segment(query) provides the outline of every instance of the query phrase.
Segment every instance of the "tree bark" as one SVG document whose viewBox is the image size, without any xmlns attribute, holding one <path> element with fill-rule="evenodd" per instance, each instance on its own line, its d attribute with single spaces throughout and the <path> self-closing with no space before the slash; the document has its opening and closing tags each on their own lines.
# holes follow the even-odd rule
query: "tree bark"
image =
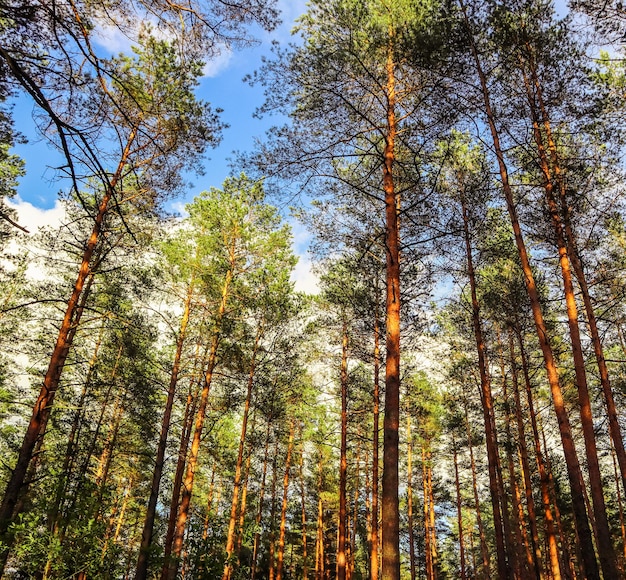
<svg viewBox="0 0 626 580">
<path fill-rule="evenodd" d="M 279 537 L 277 555 L 276 580 L 282 580 L 283 575 L 285 544 L 286 524 L 286 518 L 288 498 L 288 491 L 290 475 L 291 459 L 294 444 L 295 424 L 295 419 L 291 419 L 290 430 L 287 451 L 285 474 L 283 480 L 283 494 L 281 510 L 281 515 L 279 531 Z"/>
<path fill-rule="evenodd" d="M 118 165 L 100 202 L 91 233 L 86 243 L 79 270 L 65 313 L 41 388 L 34 407 L 18 456 L 16 464 L 8 481 L 0 508 L 0 544 L 4 546 L 0 555 L 0 576 L 3 570 L 12 540 L 7 532 L 12 521 L 18 497 L 24 485 L 25 479 L 33 454 L 34 448 L 44 436 L 45 430 L 66 361 L 71 347 L 75 329 L 79 325 L 82 309 L 78 308 L 86 281 L 91 271 L 91 263 L 115 188 L 121 178 L 131 152 L 131 148 L 136 136 L 135 128 L 130 133 Z"/>
<path fill-rule="evenodd" d="M 455 474 L 456 502 L 457 506 L 457 522 L 459 534 L 460 578 L 463 580 L 467 580 L 465 554 L 465 548 L 463 532 L 462 503 L 461 491 L 457 453 L 456 442 L 453 433 L 452 435 L 453 459 Z M 414 570 L 411 571 L 411 580 L 415 580 Z"/>
<path fill-rule="evenodd" d="M 583 497 L 583 482 L 581 469 L 573 439 L 572 432 L 560 385 L 557 366 L 552 349 L 548 339 L 548 333 L 543 316 L 539 295 L 520 226 L 512 190 L 498 132 L 495 123 L 495 116 L 492 110 L 490 94 L 485 74 L 484 74 L 463 0 L 459 0 L 465 19 L 467 30 L 469 34 L 472 53 L 479 78 L 484 104 L 484 109 L 498 163 L 503 190 L 516 244 L 521 262 L 525 284 L 530 301 L 534 321 L 557 417 L 572 496 L 574 514 L 581 550 L 585 574 L 588 580 L 599 580 L 600 576 L 597 562 L 593 548 L 593 541 Z"/>
<path fill-rule="evenodd" d="M 487 453 L 490 491 L 496 543 L 496 549 L 499 578 L 504 579 L 509 578 L 511 573 L 507 559 L 504 534 L 504 523 L 500 499 L 504 494 L 499 482 L 498 473 L 498 446 L 495 426 L 491 385 L 486 357 L 486 348 L 483 336 L 480 309 L 477 294 L 477 288 L 472 255 L 471 235 L 469 229 L 469 215 L 465 198 L 461 193 L 461 204 L 466 255 L 467 273 L 470 285 L 472 308 L 472 320 L 478 358 L 481 389 L 481 396 Z"/>
<path fill-rule="evenodd" d="M 522 69 L 532 122 L 534 139 L 539 157 L 538 161 L 544 178 L 544 187 L 547 206 L 550 214 L 556 241 L 563 282 L 569 331 L 573 357 L 581 421 L 583 431 L 595 523 L 597 532 L 598 550 L 601 568 L 605 578 L 618 578 L 615 550 L 612 543 L 605 503 L 592 415 L 591 404 L 586 375 L 586 371 L 578 320 L 578 310 L 574 290 L 570 260 L 564 234 L 561 216 L 554 192 L 552 173 L 540 128 L 535 97 L 525 70 Z"/>
<path fill-rule="evenodd" d="M 135 575 L 135 580 L 146 580 L 148 569 L 148 559 L 149 551 L 152 541 L 157 502 L 164 463 L 171 417 L 181 364 L 182 353 L 190 314 L 193 291 L 193 276 L 189 283 L 182 314 L 178 335 L 176 342 L 176 347 L 166 402 L 157 449 L 149 499 L 145 517 Z"/>
<path fill-rule="evenodd" d="M 204 378 L 204 383 L 198 406 L 195 423 L 194 433 L 187 461 L 187 470 L 182 491 L 181 502 L 178 512 L 174 535 L 173 550 L 174 558 L 170 558 L 164 569 L 162 580 L 175 580 L 178 568 L 178 563 L 182 550 L 184 534 L 191 501 L 201 439 L 208 402 L 209 395 L 213 374 L 217 361 L 217 354 L 220 338 L 221 326 L 226 310 L 234 270 L 228 269 L 222 287 L 222 295 L 211 342 L 207 368 Z"/>
<path fill-rule="evenodd" d="M 395 141 L 397 132 L 395 78 L 395 64 L 393 54 L 393 42 L 390 41 L 386 67 L 387 124 L 385 138 L 383 174 L 386 226 L 385 233 L 387 290 L 386 295 L 386 361 L 383 460 L 382 503 L 382 580 L 400 580 L 399 517 L 399 430 L 400 396 L 400 254 L 398 211 L 398 195 L 395 189 L 394 179 Z"/>
<path fill-rule="evenodd" d="M 252 396 L 256 366 L 256 357 L 263 332 L 263 324 L 260 322 L 256 335 L 251 358 L 247 387 L 247 391 L 244 408 L 241 431 L 233 487 L 233 491 L 227 536 L 226 547 L 226 551 L 227 557 L 222 578 L 222 580 L 229 580 L 232 572 L 232 565 L 231 558 L 233 554 L 235 545 L 235 531 L 239 498 L 245 441 L 247 430 L 248 418 Z"/>
<path fill-rule="evenodd" d="M 347 322 L 344 315 L 344 319 L 342 331 L 342 353 L 340 375 L 341 401 L 340 469 L 339 476 L 339 511 L 337 553 L 337 580 L 346 580 L 346 564 L 347 566 L 346 549 L 347 489 L 347 400 L 348 372 L 347 368 L 348 352 L 348 337 Z"/>
</svg>

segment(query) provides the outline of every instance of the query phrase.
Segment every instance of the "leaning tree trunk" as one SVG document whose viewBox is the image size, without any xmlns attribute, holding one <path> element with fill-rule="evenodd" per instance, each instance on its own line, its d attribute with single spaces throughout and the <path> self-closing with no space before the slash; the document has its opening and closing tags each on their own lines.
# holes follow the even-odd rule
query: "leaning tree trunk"
<svg viewBox="0 0 626 580">
<path fill-rule="evenodd" d="M 522 70 L 524 79 L 533 127 L 533 134 L 539 157 L 539 162 L 544 180 L 545 197 L 555 236 L 563 282 L 570 339 L 571 343 L 583 434 L 584 439 L 598 543 L 598 551 L 601 567 L 605 578 L 617 578 L 618 574 L 615 554 L 608 522 L 597 450 L 590 398 L 586 375 L 585 363 L 578 321 L 578 312 L 573 283 L 570 259 L 563 229 L 562 220 L 554 192 L 552 172 L 543 141 L 534 95 L 526 72 Z"/>
<path fill-rule="evenodd" d="M 31 417 L 19 452 L 17 461 L 7 484 L 0 508 L 0 543 L 3 547 L 0 556 L 0 576 L 3 570 L 12 541 L 8 530 L 15 514 L 15 509 L 19 495 L 22 490 L 35 447 L 45 434 L 45 430 L 66 361 L 71 347 L 75 329 L 79 325 L 82 309 L 78 308 L 87 278 L 91 272 L 91 262 L 96 248 L 115 188 L 121 178 L 128 161 L 136 134 L 135 128 L 130 133 L 117 168 L 110 180 L 95 217 L 92 231 L 86 243 L 77 277 L 67 304 L 65 313 L 41 388 L 33 409 Z"/>
<path fill-rule="evenodd" d="M 227 272 L 222 287 L 222 294 L 212 338 L 207 367 L 204 378 L 204 382 L 197 411 L 192 442 L 187 461 L 187 469 L 182 492 L 181 501 L 176 522 L 173 546 L 173 553 L 174 557 L 169 559 L 164 568 L 161 580 L 175 580 L 178 569 L 178 563 L 182 551 L 184 534 L 190 506 L 198 460 L 201 439 L 208 403 L 209 394 L 215 367 L 217 363 L 217 352 L 220 339 L 221 325 L 226 311 L 233 274 L 232 266 Z"/>
<path fill-rule="evenodd" d="M 188 288 L 176 343 L 176 347 L 164 414 L 162 420 L 161 430 L 158 443 L 149 499 L 145 517 L 135 575 L 135 580 L 146 580 L 148 569 L 148 557 L 153 535 L 153 530 L 161 478 L 165 461 L 165 456 L 173 406 L 181 364 L 182 353 L 190 314 L 193 291 L 193 274 Z"/>
<path fill-rule="evenodd" d="M 593 540 L 583 496 L 584 483 L 570 423 L 559 380 L 559 375 L 553 351 L 548 339 L 549 335 L 543 316 L 539 294 L 518 219 L 516 206 L 510 182 L 498 131 L 496 127 L 487 80 L 481 64 L 477 49 L 474 43 L 471 28 L 463 0 L 459 0 L 464 16 L 470 39 L 472 53 L 479 78 L 486 118 L 491 134 L 495 153 L 497 158 L 504 195 L 524 276 L 524 280 L 530 302 L 538 339 L 543 358 L 559 428 L 572 496 L 573 510 L 585 574 L 588 580 L 600 580 L 600 575 L 593 547 Z"/>
</svg>

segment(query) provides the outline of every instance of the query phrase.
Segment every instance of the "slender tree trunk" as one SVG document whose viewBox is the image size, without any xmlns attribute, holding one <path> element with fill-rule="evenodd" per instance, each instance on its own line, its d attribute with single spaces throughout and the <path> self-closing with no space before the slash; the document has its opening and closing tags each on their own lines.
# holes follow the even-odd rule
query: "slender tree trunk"
<svg viewBox="0 0 626 580">
<path fill-rule="evenodd" d="M 245 472 L 243 476 L 241 501 L 239 511 L 239 516 L 238 529 L 236 537 L 236 549 L 239 557 L 241 553 L 243 542 L 244 529 L 246 516 L 247 503 L 248 487 L 251 464 L 253 452 L 251 446 L 249 446 L 246 462 Z M 255 415 L 253 415 L 252 420 L 251 431 L 254 432 Z"/>
<path fill-rule="evenodd" d="M 491 105 L 490 94 L 477 49 L 473 42 L 473 35 L 463 0 L 458 0 L 464 13 L 466 24 L 470 37 L 471 48 L 479 78 L 484 103 L 486 118 L 491 134 L 500 172 L 501 181 L 524 276 L 525 283 L 530 302 L 539 342 L 542 352 L 558 423 L 568 473 L 575 519 L 581 550 L 587 580 L 599 580 L 600 576 L 593 546 L 593 540 L 583 499 L 583 478 L 561 389 L 556 362 L 548 338 L 549 334 L 543 317 L 539 295 L 519 223 L 512 189 L 509 182 L 508 173 Z"/>
<path fill-rule="evenodd" d="M 130 133 L 117 168 L 99 205 L 92 230 L 84 250 L 81 263 L 57 338 L 43 383 L 35 404 L 18 456 L 16 464 L 8 481 L 0 508 L 0 543 L 3 547 L 0 553 L 0 576 L 3 570 L 12 540 L 7 532 L 13 518 L 18 497 L 22 489 L 35 447 L 43 437 L 67 357 L 71 348 L 75 330 L 79 323 L 82 309 L 78 308 L 86 281 L 91 271 L 91 263 L 115 187 L 121 178 L 131 152 L 131 148 L 136 136 L 136 128 Z"/>
<path fill-rule="evenodd" d="M 279 531 L 279 537 L 277 555 L 276 580 L 282 580 L 283 575 L 285 543 L 286 525 L 286 518 L 288 499 L 288 492 L 290 473 L 292 451 L 293 451 L 295 428 L 295 419 L 291 420 L 287 452 L 285 471 L 283 482 L 283 494 L 281 510 L 281 515 Z"/>
<path fill-rule="evenodd" d="M 227 557 L 222 578 L 222 580 L 229 580 L 232 572 L 232 563 L 231 559 L 235 545 L 235 531 L 237 515 L 237 509 L 239 501 L 239 491 L 241 483 L 241 479 L 245 442 L 247 431 L 248 418 L 253 389 L 256 364 L 256 357 L 263 332 L 263 324 L 260 322 L 256 335 L 251 358 L 246 397 L 245 402 L 238 451 L 233 487 L 233 491 L 227 536 L 226 547 L 226 551 Z"/>
<path fill-rule="evenodd" d="M 526 354 L 519 324 L 516 323 L 516 331 L 520 348 L 520 354 L 525 386 L 526 398 L 534 442 L 537 467 L 539 475 L 542 499 L 544 511 L 544 521 L 545 533 L 547 538 L 550 563 L 550 569 L 554 580 L 560 580 L 561 576 L 561 572 L 559 556 L 559 551 L 554 528 L 554 519 L 550 505 L 550 491 L 549 476 L 545 463 L 538 431 L 529 372 Z M 512 357 L 515 356 L 512 349 Z"/>
<path fill-rule="evenodd" d="M 357 434 L 357 447 L 355 459 L 355 480 L 354 499 L 351 532 L 350 549 L 350 553 L 348 571 L 348 578 L 352 579 L 354 575 L 355 565 L 357 532 L 359 512 L 360 478 L 360 472 L 361 436 L 360 427 Z"/>
<path fill-rule="evenodd" d="M 347 368 L 348 352 L 348 337 L 347 322 L 344 314 L 344 319 L 342 333 L 342 354 L 340 375 L 341 393 L 341 432 L 340 455 L 339 490 L 339 511 L 337 553 L 337 580 L 346 580 L 346 566 L 347 562 L 346 553 L 346 538 L 347 500 L 346 485 L 347 487 L 347 394 L 348 372 Z"/>
<path fill-rule="evenodd" d="M 135 580 L 146 580 L 148 568 L 148 557 L 153 535 L 153 530 L 156 513 L 156 509 L 161 479 L 165 461 L 165 456 L 173 406 L 181 363 L 183 349 L 190 312 L 193 293 L 193 274 L 190 282 L 189 282 L 178 334 L 173 364 L 159 439 L 148 504 L 145 517 L 135 575 Z"/>
<path fill-rule="evenodd" d="M 422 445 L 422 481 L 423 503 L 424 538 L 425 567 L 427 580 L 433 580 L 435 576 L 433 557 L 431 526 L 430 525 L 430 510 L 429 505 L 430 497 L 428 489 L 428 473 L 427 456 L 424 442 Z"/>
<path fill-rule="evenodd" d="M 262 518 L 263 510 L 263 503 L 265 492 L 266 479 L 267 473 L 268 457 L 270 438 L 271 421 L 268 417 L 267 422 L 262 475 L 261 482 L 258 498 L 258 508 L 255 522 L 256 526 L 256 530 L 259 530 Z M 260 532 L 255 530 L 250 579 L 254 580 L 256 575 L 256 569 L 258 554 L 258 550 L 260 538 Z"/>
<path fill-rule="evenodd" d="M 318 497 L 318 502 L 316 534 L 316 549 L 315 572 L 315 580 L 324 580 L 324 564 L 325 560 L 324 555 L 324 524 L 323 511 L 322 488 L 322 477 L 323 465 L 322 456 L 320 453 L 320 458 L 318 464 L 317 493 Z"/>
<path fill-rule="evenodd" d="M 390 38 L 386 68 L 387 77 L 385 90 L 387 101 L 387 122 L 384 151 L 383 184 L 385 199 L 386 232 L 385 236 L 387 293 L 386 298 L 386 363 L 383 460 L 382 525 L 382 580 L 400 580 L 399 516 L 399 448 L 400 382 L 400 246 L 399 238 L 398 207 L 399 200 L 394 181 L 395 143 L 397 133 L 395 73 L 393 31 L 390 29 Z"/>
<path fill-rule="evenodd" d="M 212 336 L 207 368 L 204 378 L 204 383 L 198 406 L 195 423 L 194 433 L 187 461 L 187 469 L 181 496 L 181 502 L 178 512 L 174 535 L 173 550 L 174 557 L 165 564 L 162 580 L 175 580 L 178 568 L 178 560 L 182 552 L 184 534 L 190 506 L 200 446 L 213 374 L 217 361 L 217 352 L 219 344 L 222 320 L 225 314 L 234 270 L 228 269 L 222 287 L 222 294 L 214 331 Z"/>
<path fill-rule="evenodd" d="M 413 445 L 411 429 L 411 418 L 409 414 L 407 417 L 407 499 L 409 546 L 409 553 L 410 575 L 411 580 L 416 580 L 416 570 L 415 547 L 414 529 L 413 506 L 412 471 L 413 471 L 412 460 L 412 453 Z"/>
<path fill-rule="evenodd" d="M 518 430 L 518 442 L 521 459 L 524 482 L 524 488 L 531 532 L 531 545 L 532 569 L 537 580 L 543 580 L 543 575 L 541 567 L 542 557 L 540 546 L 536 515 L 535 505 L 533 495 L 527 444 L 525 434 L 519 389 L 518 375 L 516 365 L 513 330 L 509 330 L 509 345 L 511 368 L 511 372 L 514 395 L 515 410 L 516 422 Z"/>
<path fill-rule="evenodd" d="M 275 555 L 276 542 L 275 521 L 276 511 L 277 465 L 280 439 L 277 435 L 276 437 L 276 445 L 272 465 L 271 500 L 269 530 L 269 551 L 268 564 L 269 580 L 274 580 L 276 571 L 275 568 Z"/>
<path fill-rule="evenodd" d="M 374 374 L 373 397 L 373 419 L 372 442 L 372 495 L 371 510 L 372 514 L 371 529 L 370 568 L 370 580 L 378 580 L 379 564 L 379 487 L 379 439 L 380 437 L 379 426 L 380 393 L 379 389 L 380 369 L 380 336 L 379 313 L 379 300 L 378 285 L 376 285 L 375 307 L 374 320 Z"/>
<path fill-rule="evenodd" d="M 486 349 L 482 329 L 480 307 L 478 300 L 475 275 L 472 254 L 471 238 L 469 228 L 469 215 L 464 195 L 461 195 L 461 206 L 462 212 L 468 277 L 470 284 L 472 308 L 472 317 L 475 340 L 477 349 L 481 387 L 481 396 L 487 453 L 491 500 L 494 523 L 499 578 L 503 580 L 510 577 L 511 571 L 508 565 L 505 544 L 503 518 L 507 515 L 502 513 L 500 500 L 504 495 L 498 476 L 498 446 L 495 426 L 492 395 L 490 378 L 487 370 Z"/>
<path fill-rule="evenodd" d="M 603 573 L 606 578 L 617 578 L 618 573 L 614 548 L 612 543 L 605 503 L 592 415 L 590 396 L 588 390 L 584 357 L 578 321 L 578 310 L 575 297 L 570 260 L 564 234 L 562 220 L 553 189 L 553 178 L 539 123 L 534 95 L 526 71 L 523 72 L 532 121 L 534 138 L 544 179 L 545 196 L 556 240 L 563 282 L 569 331 L 573 357 L 581 421 L 583 431 L 593 507 L 594 518 L 596 523 L 599 559 Z M 621 433 L 618 438 L 621 442 Z"/>
<path fill-rule="evenodd" d="M 462 502 L 458 463 L 456 442 L 453 433 L 452 435 L 453 461 L 454 465 L 455 475 L 456 500 L 457 508 L 457 522 L 459 534 L 460 575 L 461 580 L 467 580 L 465 554 L 465 548 L 463 532 Z M 411 571 L 411 580 L 415 580 L 414 570 Z"/>
<path fill-rule="evenodd" d="M 469 418 L 467 405 L 467 401 L 464 397 L 464 401 L 465 420 L 472 475 L 472 483 L 476 516 L 481 546 L 481 550 L 483 573 L 486 580 L 490 580 L 490 563 L 489 554 L 484 527 L 482 521 L 480 505 L 478 494 L 476 466 L 473 449 L 472 436 L 470 428 Z"/>
<path fill-rule="evenodd" d="M 307 530 L 306 507 L 305 485 L 304 472 L 304 440 L 302 436 L 302 428 L 301 430 L 301 436 L 302 440 L 299 469 L 301 502 L 301 513 L 302 535 L 302 580 L 308 580 L 308 565 L 307 542 Z"/>
<path fill-rule="evenodd" d="M 180 500 L 180 496 L 182 487 L 190 438 L 196 409 L 199 399 L 199 393 L 202 382 L 202 378 L 199 379 L 195 376 L 193 376 L 190 383 L 182 426 L 177 463 L 174 479 L 168 521 L 168 525 L 164 542 L 164 565 L 162 569 L 162 579 L 164 577 L 171 555 Z M 204 367 L 204 360 L 200 365 Z"/>
</svg>

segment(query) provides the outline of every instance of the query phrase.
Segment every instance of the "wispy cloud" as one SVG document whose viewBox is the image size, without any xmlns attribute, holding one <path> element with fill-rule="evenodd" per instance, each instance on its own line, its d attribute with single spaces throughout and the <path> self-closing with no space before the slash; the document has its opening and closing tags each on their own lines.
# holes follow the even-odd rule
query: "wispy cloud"
<svg viewBox="0 0 626 580">
<path fill-rule="evenodd" d="M 227 69 L 231 63 L 234 54 L 230 48 L 223 46 L 215 56 L 206 62 L 203 68 L 203 76 L 211 78 L 217 77 L 219 74 Z"/>
</svg>

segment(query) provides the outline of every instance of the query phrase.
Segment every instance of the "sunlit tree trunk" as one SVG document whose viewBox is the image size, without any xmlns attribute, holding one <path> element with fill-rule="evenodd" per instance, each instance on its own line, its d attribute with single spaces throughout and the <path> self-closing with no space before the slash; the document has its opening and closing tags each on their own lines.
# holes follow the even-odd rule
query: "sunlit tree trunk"
<svg viewBox="0 0 626 580">
<path fill-rule="evenodd" d="M 536 462 L 539 475 L 544 517 L 544 526 L 547 539 L 551 573 L 554 580 L 561 580 L 561 570 L 559 556 L 559 550 L 554 527 L 554 519 L 550 503 L 549 475 L 545 463 L 538 431 L 526 354 L 519 324 L 516 324 L 516 332 L 520 349 L 520 355 L 525 386 L 526 400 L 530 422 L 532 428 Z M 514 357 L 513 347 L 511 346 L 511 356 Z"/>
<path fill-rule="evenodd" d="M 288 497 L 288 490 L 290 477 L 291 459 L 294 444 L 295 424 L 295 419 L 291 419 L 290 428 L 284 477 L 283 480 L 283 492 L 280 523 L 277 555 L 276 580 L 282 580 L 283 576 L 286 526 L 286 520 Z"/>
<path fill-rule="evenodd" d="M 370 580 L 378 580 L 379 564 L 379 500 L 379 440 L 380 436 L 379 429 L 379 419 L 380 397 L 379 387 L 380 373 L 380 335 L 379 312 L 379 300 L 378 285 L 376 285 L 375 307 L 374 318 L 374 373 L 373 396 L 373 418 L 372 441 L 372 477 L 371 526 L 370 559 Z"/>
<path fill-rule="evenodd" d="M 587 580 L 599 580 L 600 576 L 593 546 L 593 541 L 583 497 L 584 484 L 568 414 L 563 397 L 555 358 L 548 339 L 549 335 L 543 316 L 539 295 L 517 215 L 517 211 L 498 132 L 496 126 L 487 79 L 482 67 L 463 0 L 458 0 L 464 15 L 483 98 L 485 117 L 491 133 L 494 148 L 498 163 L 503 190 L 520 259 L 540 347 L 542 351 L 544 362 L 558 423 L 569 479 L 576 525 Z"/>
<path fill-rule="evenodd" d="M 460 576 L 461 580 L 467 580 L 466 567 L 465 550 L 463 524 L 461 488 L 459 474 L 457 451 L 456 442 L 453 433 L 452 438 L 453 459 L 455 475 L 456 502 L 457 506 L 457 522 L 459 537 Z M 415 580 L 414 567 L 412 562 L 411 580 Z"/>
<path fill-rule="evenodd" d="M 233 274 L 233 270 L 229 269 L 226 274 L 222 288 L 222 294 L 212 338 L 207 367 L 204 377 L 204 382 L 197 410 L 193 437 L 187 461 L 187 469 L 181 496 L 181 501 L 176 522 L 172 551 L 174 556 L 165 566 L 162 580 L 175 580 L 178 567 L 178 560 L 182 552 L 184 534 L 190 506 L 202 434 L 212 379 L 217 360 L 217 352 L 220 339 L 221 325 L 226 310 Z"/>
<path fill-rule="evenodd" d="M 386 67 L 386 79 L 385 94 L 387 102 L 387 124 L 384 139 L 383 185 L 385 200 L 386 293 L 386 343 L 384 433 L 383 454 L 382 504 L 382 580 L 400 580 L 399 515 L 399 429 L 400 395 L 400 250 L 398 212 L 398 196 L 394 181 L 395 143 L 398 130 L 396 116 L 396 88 L 393 32 L 390 26 L 390 37 Z"/>
<path fill-rule="evenodd" d="M 226 550 L 227 558 L 222 578 L 222 580 L 229 580 L 232 572 L 232 564 L 231 559 L 235 545 L 235 531 L 237 516 L 237 510 L 239 499 L 245 442 L 248 422 L 248 418 L 252 396 L 256 365 L 256 357 L 263 332 L 263 324 L 261 323 L 258 328 L 253 348 L 248 379 L 246 399 L 245 400 L 241 431 L 239 442 L 237 461 L 236 463 L 230 514 L 226 544 Z"/>
<path fill-rule="evenodd" d="M 547 206 L 550 214 L 556 241 L 565 297 L 569 332 L 573 355 L 581 423 L 582 424 L 593 507 L 593 511 L 597 534 L 599 560 L 605 578 L 616 578 L 618 574 L 616 563 L 616 557 L 611 537 L 605 503 L 594 429 L 590 398 L 587 381 L 584 356 L 578 321 L 578 312 L 573 283 L 571 262 L 566 243 L 561 214 L 555 196 L 552 171 L 542 136 L 535 99 L 529 77 L 523 72 L 533 127 L 533 133 L 544 181 L 544 187 Z M 617 438 L 621 441 L 621 435 Z"/>
<path fill-rule="evenodd" d="M 173 406 L 180 371 L 183 348 L 190 314 L 193 291 L 193 277 L 189 282 L 176 343 L 176 347 L 164 413 L 162 421 L 150 493 L 144 524 L 135 575 L 135 580 L 143 580 L 147 579 L 148 563 L 148 555 L 152 540 L 156 509 L 161 479 L 165 461 L 165 456 Z"/>
<path fill-rule="evenodd" d="M 337 557 L 337 580 L 346 580 L 346 566 L 347 562 L 346 553 L 346 546 L 347 492 L 346 488 L 347 484 L 347 394 L 348 372 L 347 368 L 348 352 L 348 340 L 347 321 L 344 319 L 342 331 L 342 352 L 340 376 L 341 400 L 340 453 L 339 492 L 339 499 Z"/>
<path fill-rule="evenodd" d="M 255 523 L 256 525 L 256 529 L 254 537 L 252 558 L 250 579 L 255 580 L 260 536 L 260 531 L 259 531 L 262 518 L 267 472 L 271 427 L 271 421 L 269 417 L 267 420 L 267 427 L 265 441 L 263 467 L 261 481 L 258 498 L 258 506 Z"/>
<path fill-rule="evenodd" d="M 535 505 L 532 490 L 532 485 L 528 455 L 528 449 L 526 441 L 521 403 L 519 391 L 519 384 L 516 364 L 513 331 L 509 329 L 509 349 L 515 409 L 516 422 L 518 431 L 518 443 L 521 459 L 521 464 L 523 473 L 525 494 L 530 526 L 532 543 L 530 547 L 531 551 L 532 567 L 535 575 L 538 580 L 543 580 L 543 575 L 541 567 L 542 557 L 540 546 L 536 515 Z"/>
<path fill-rule="evenodd" d="M 136 134 L 135 128 L 130 133 L 115 172 L 112 176 L 99 204 L 90 236 L 86 243 L 77 277 L 70 296 L 43 382 L 21 445 L 17 460 L 6 486 L 0 509 L 0 575 L 3 570 L 12 540 L 7 532 L 12 521 L 18 497 L 24 484 L 35 446 L 43 437 L 61 377 L 83 309 L 78 308 L 86 281 L 91 273 L 92 260 L 115 189 L 127 165 Z"/>
</svg>

